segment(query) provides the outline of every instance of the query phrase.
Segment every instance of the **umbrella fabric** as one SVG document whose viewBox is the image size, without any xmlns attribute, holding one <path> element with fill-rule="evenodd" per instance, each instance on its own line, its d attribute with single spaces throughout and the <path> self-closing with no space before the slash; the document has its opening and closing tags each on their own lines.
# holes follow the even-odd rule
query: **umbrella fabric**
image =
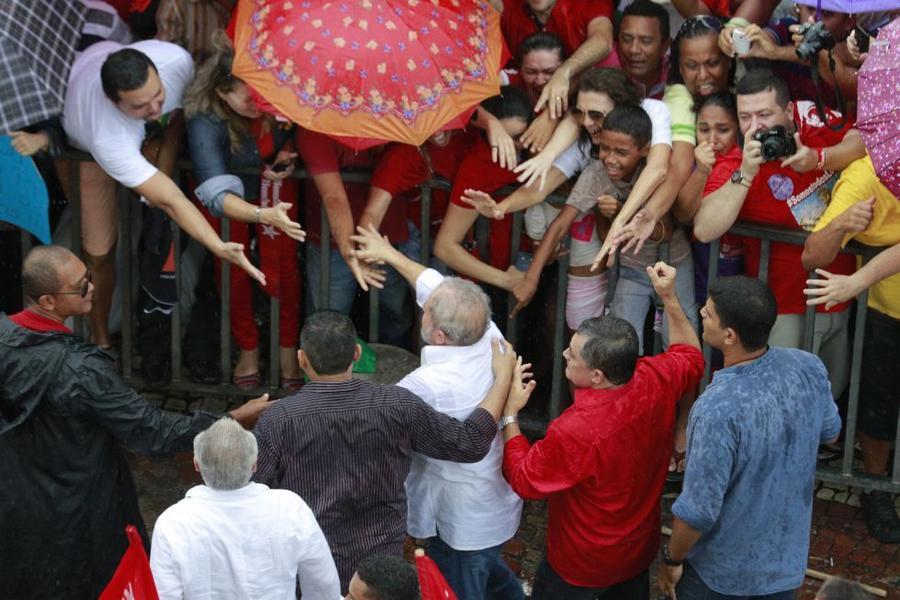
<svg viewBox="0 0 900 600">
<path fill-rule="evenodd" d="M 303 127 L 330 135 L 420 145 L 443 126 L 462 127 L 466 124 L 459 116 L 484 99 L 499 93 L 499 70 L 502 46 L 498 15 L 484 0 L 346 0 L 342 2 L 313 2 L 309 0 L 240 0 L 236 20 L 234 74 L 256 89 L 275 109 Z"/>
<path fill-rule="evenodd" d="M 795 4 L 816 8 L 820 10 L 824 10 L 849 14 L 856 14 L 883 11 L 896 10 L 898 7 L 897 0 L 795 0 Z"/>
<path fill-rule="evenodd" d="M 424 549 L 418 547 L 415 551 L 415 564 L 420 587 L 420 598 L 423 600 L 457 600 L 457 596 L 447 582 L 436 563 L 429 557 L 425 553 Z"/>
<path fill-rule="evenodd" d="M 0 133 L 7 133 L 59 115 L 62 111 L 69 72 L 76 56 L 76 45 L 79 41 L 87 9 L 81 2 L 70 0 L 1 0 L 0 5 Z"/>
<path fill-rule="evenodd" d="M 900 60 L 900 19 L 895 19 L 892 23 L 882 28 L 877 38 L 871 45 L 869 55 L 858 73 L 858 127 L 879 178 L 894 194 L 900 196 Z"/>
</svg>

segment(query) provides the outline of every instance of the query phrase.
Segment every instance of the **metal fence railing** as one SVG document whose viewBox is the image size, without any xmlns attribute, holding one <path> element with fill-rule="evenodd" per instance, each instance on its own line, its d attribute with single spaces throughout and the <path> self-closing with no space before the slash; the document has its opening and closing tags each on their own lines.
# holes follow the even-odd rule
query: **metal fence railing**
<svg viewBox="0 0 900 600">
<path fill-rule="evenodd" d="M 898 428 L 891 476 L 873 477 L 854 470 L 855 432 L 857 419 L 867 294 L 864 290 L 858 298 L 851 352 L 849 392 L 842 460 L 839 467 L 821 466 L 816 473 L 820 480 L 851 485 L 861 488 L 900 492 L 900 422 Z M 221 384 L 205 385 L 186 380 L 183 374 L 181 341 L 183 316 L 180 302 L 174 305 L 172 315 L 171 357 L 172 379 L 165 391 L 231 396 L 249 395 L 254 392 L 242 392 L 231 384 L 230 269 L 221 268 L 220 356 Z M 546 412 L 523 418 L 523 427 L 538 433 L 544 431 L 548 422 L 560 414 L 567 389 L 562 355 L 567 335 L 565 316 L 568 258 L 565 252 L 558 258 L 552 346 L 552 379 Z M 122 258 L 121 289 L 128 291 L 133 290 L 137 255 L 134 240 L 134 194 L 120 186 L 117 193 L 120 204 L 119 235 L 125 254 Z M 740 223 L 731 229 L 732 234 L 761 239 L 760 279 L 766 280 L 772 241 L 803 245 L 807 233 L 745 223 Z M 121 363 L 124 378 L 139 390 L 144 384 L 135 373 L 133 350 L 135 339 L 134 318 L 134 301 L 131 293 L 122 293 Z M 421 252 L 418 260 L 427 265 L 431 258 L 430 224 L 432 191 L 436 189 L 450 190 L 450 183 L 438 177 L 421 185 Z M 269 315 L 269 361 L 267 391 L 277 392 L 279 384 L 279 297 L 271 295 Z M 70 160 L 70 207 L 75 217 L 71 219 L 73 251 L 80 252 L 80 203 L 77 161 L 91 160 L 88 154 L 72 152 L 67 155 Z M 321 243 L 320 306 L 328 306 L 330 271 L 330 232 L 324 207 L 321 212 Z M 379 340 L 378 292 L 369 294 L 369 342 Z M 172 222 L 176 266 L 175 277 L 177 293 L 181 295 L 182 279 L 178 258 L 182 251 L 177 225 Z M 522 213 L 513 215 L 511 256 L 515 257 L 519 247 L 523 224 Z M 811 306 L 806 312 L 804 349 L 812 349 L 815 312 Z M 368 183 L 371 173 L 361 170 L 341 172 L 344 182 Z M 709 281 L 716 277 L 719 241 L 713 241 L 710 248 Z M 480 218 L 476 225 L 476 238 L 482 248 L 487 248 L 487 221 Z M 868 260 L 878 250 L 851 243 L 846 250 Z M 515 344 L 518 332 L 516 319 L 508 319 L 505 334 Z M 707 370 L 703 386 L 709 381 L 711 349 L 704 343 Z M 229 240 L 230 226 L 227 219 L 222 219 L 222 238 Z M 292 176 L 299 179 L 310 178 L 305 170 L 297 169 Z M 657 353 L 661 348 L 661 336 L 657 331 L 653 346 Z M 566 198 L 551 195 L 550 203 L 561 205 Z M 615 285 L 614 269 L 609 283 L 610 299 Z M 179 165 L 185 172 L 192 168 L 186 161 Z M 515 305 L 515 300 L 510 293 L 507 309 Z M 660 253 L 664 258 L 669 248 L 663 246 Z M 83 330 L 84 324 L 79 322 L 75 325 Z"/>
</svg>

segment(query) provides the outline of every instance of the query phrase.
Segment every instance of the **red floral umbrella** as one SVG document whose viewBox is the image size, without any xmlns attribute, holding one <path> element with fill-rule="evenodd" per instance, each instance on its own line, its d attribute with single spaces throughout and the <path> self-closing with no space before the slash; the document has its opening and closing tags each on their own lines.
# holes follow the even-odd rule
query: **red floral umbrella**
<svg viewBox="0 0 900 600">
<path fill-rule="evenodd" d="M 278 111 L 303 127 L 329 135 L 392 141 L 420 145 L 441 128 L 466 126 L 463 119 L 480 100 L 499 94 L 499 76 L 502 45 L 498 14 L 483 0 L 338 0 L 327 2 L 307 0 L 240 0 L 236 17 L 234 74 L 249 84 Z"/>
</svg>

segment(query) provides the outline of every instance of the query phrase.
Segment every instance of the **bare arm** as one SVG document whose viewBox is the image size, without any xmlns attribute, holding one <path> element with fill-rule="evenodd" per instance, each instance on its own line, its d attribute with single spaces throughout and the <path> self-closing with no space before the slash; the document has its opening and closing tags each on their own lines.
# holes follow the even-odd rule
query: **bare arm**
<svg viewBox="0 0 900 600">
<path fill-rule="evenodd" d="M 250 263 L 243 251 L 243 244 L 224 243 L 218 236 L 196 207 L 187 199 L 175 183 L 161 171 L 157 171 L 150 179 L 137 186 L 134 190 L 146 199 L 153 206 L 161 209 L 186 232 L 205 246 L 216 256 L 234 263 L 242 268 L 263 285 L 265 285 L 265 276 Z"/>
<path fill-rule="evenodd" d="M 826 154 L 825 169 L 833 171 L 841 171 L 856 160 L 866 155 L 866 150 L 861 136 L 858 130 L 854 128 L 849 130 L 841 142 L 833 146 L 826 148 Z"/>
<path fill-rule="evenodd" d="M 746 20 L 759 25 L 763 25 L 769 21 L 775 9 L 781 0 L 743 0 L 738 7 L 733 17 L 746 19 Z"/>
<path fill-rule="evenodd" d="M 882 251 L 860 269 L 850 276 L 834 274 L 822 269 L 816 269 L 816 273 L 823 279 L 806 280 L 808 286 L 803 292 L 808 296 L 807 305 L 814 305 L 824 304 L 827 310 L 839 303 L 847 301 L 856 296 L 864 290 L 884 279 L 900 272 L 900 243 Z"/>
<path fill-rule="evenodd" d="M 392 199 L 391 194 L 385 190 L 371 185 L 366 206 L 360 218 L 359 225 L 367 229 L 369 225 L 374 226 L 378 230 L 390 206 Z"/>
<path fill-rule="evenodd" d="M 357 244 L 354 254 L 357 259 L 367 263 L 380 262 L 386 263 L 396 269 L 413 288 L 426 267 L 412 260 L 390 244 L 386 236 L 381 236 L 373 225 L 366 227 L 358 226 L 356 235 L 351 237 L 351 241 Z"/>
<path fill-rule="evenodd" d="M 292 220 L 289 214 L 292 203 L 281 203 L 275 206 L 262 208 L 247 202 L 233 193 L 226 193 L 222 207 L 224 216 L 233 220 L 248 223 L 257 223 L 257 209 L 259 213 L 258 222 L 278 228 L 291 238 L 300 241 L 305 241 L 306 234 L 299 223 Z"/>
<path fill-rule="evenodd" d="M 537 186 L 521 186 L 506 198 L 499 203 L 498 207 L 502 210 L 503 214 L 508 214 L 525 209 L 538 204 L 544 200 L 566 181 L 566 177 L 564 173 L 553 166 L 548 173 L 546 185 L 541 189 Z"/>
<path fill-rule="evenodd" d="M 687 179 L 678 194 L 673 213 L 678 220 L 684 222 L 691 221 L 699 208 L 702 201 L 703 191 L 712 168 L 715 163 L 715 155 L 709 143 L 705 142 L 696 147 L 693 152 L 696 164 L 696 168 Z"/>
<path fill-rule="evenodd" d="M 570 115 L 560 121 L 549 141 L 536 155 L 512 169 L 519 174 L 517 180 L 527 186 L 532 186 L 540 179 L 540 188 L 546 187 L 546 180 L 555 160 L 578 139 L 580 128 L 574 117 Z"/>
<path fill-rule="evenodd" d="M 687 19 L 697 15 L 710 15 L 711 12 L 707 6 L 700 0 L 672 0 L 672 5 L 674 6 L 681 16 Z"/>
<path fill-rule="evenodd" d="M 708 243 L 724 234 L 736 221 L 750 188 L 743 185 L 729 181 L 713 193 L 707 196 L 694 217 L 694 235 L 700 242 Z M 760 142 L 748 137 L 745 142 L 741 167 L 741 172 L 746 179 L 751 181 L 757 174 L 762 163 L 761 146 Z"/>
<path fill-rule="evenodd" d="M 476 220 L 478 215 L 477 211 L 464 208 L 451 203 L 448 207 L 444 220 L 435 240 L 435 255 L 454 270 L 465 275 L 506 290 L 510 291 L 515 283 L 522 278 L 522 273 L 513 267 L 505 272 L 488 265 L 470 254 L 462 245 L 463 239 Z"/>
<path fill-rule="evenodd" d="M 675 283 L 676 269 L 663 262 L 658 262 L 653 266 L 645 269 L 657 294 L 663 302 L 666 315 L 668 319 L 670 344 L 685 344 L 700 349 L 700 342 L 694 329 L 683 310 L 675 292 Z"/>
<path fill-rule="evenodd" d="M 845 236 L 863 232 L 872 220 L 875 200 L 873 196 L 865 201 L 858 202 L 850 206 L 834 218 L 823 228 L 810 234 L 805 243 L 801 259 L 804 269 L 809 271 L 829 265 L 836 257 L 843 245 Z"/>
</svg>

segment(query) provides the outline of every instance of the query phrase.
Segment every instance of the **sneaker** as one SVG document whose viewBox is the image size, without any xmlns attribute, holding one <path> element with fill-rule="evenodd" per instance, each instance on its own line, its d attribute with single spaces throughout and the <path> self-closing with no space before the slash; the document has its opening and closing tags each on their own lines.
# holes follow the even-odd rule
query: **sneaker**
<svg viewBox="0 0 900 600">
<path fill-rule="evenodd" d="M 869 532 L 874 538 L 883 543 L 900 543 L 900 518 L 896 513 L 891 495 L 882 491 L 874 491 L 860 495 L 861 504 L 864 510 L 866 524 Z"/>
</svg>

